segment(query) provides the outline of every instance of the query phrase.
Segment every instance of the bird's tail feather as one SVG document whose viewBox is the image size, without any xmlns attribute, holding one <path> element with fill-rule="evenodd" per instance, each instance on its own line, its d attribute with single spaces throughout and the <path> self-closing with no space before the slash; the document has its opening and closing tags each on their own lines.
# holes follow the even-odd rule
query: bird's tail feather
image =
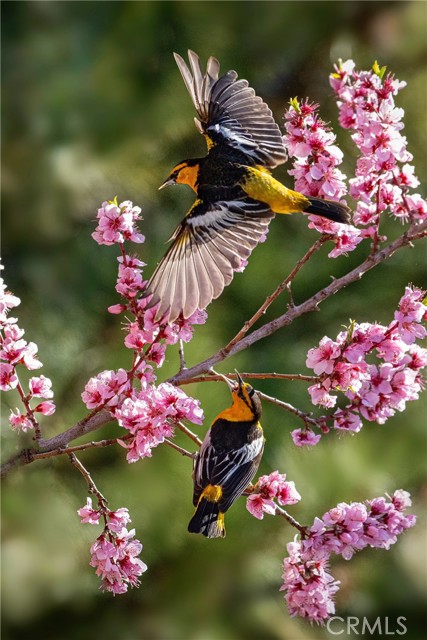
<svg viewBox="0 0 427 640">
<path fill-rule="evenodd" d="M 304 212 L 321 216 L 335 222 L 341 223 L 350 224 L 351 220 L 351 211 L 349 207 L 338 202 L 314 197 L 307 197 L 310 202 L 310 205 L 304 209 Z"/>
<path fill-rule="evenodd" d="M 220 510 L 217 502 L 213 502 L 203 497 L 202 497 L 198 504 L 195 512 L 188 526 L 188 531 L 192 533 L 200 533 L 209 538 L 225 537 L 224 515 Z"/>
</svg>

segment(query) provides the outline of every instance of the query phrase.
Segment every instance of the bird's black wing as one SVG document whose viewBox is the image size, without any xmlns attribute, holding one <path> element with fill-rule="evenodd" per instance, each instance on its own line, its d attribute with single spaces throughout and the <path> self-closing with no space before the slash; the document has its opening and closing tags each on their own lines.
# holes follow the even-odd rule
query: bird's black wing
<svg viewBox="0 0 427 640">
<path fill-rule="evenodd" d="M 208 437 L 201 449 L 196 464 L 194 474 L 194 486 L 193 503 L 195 507 L 203 490 L 209 484 L 222 487 L 222 496 L 219 502 L 221 512 L 227 511 L 231 505 L 243 492 L 252 480 L 258 468 L 264 448 L 264 439 L 260 429 L 260 437 L 239 448 L 224 450 L 214 448 Z"/>
<path fill-rule="evenodd" d="M 217 298 L 232 279 L 235 270 L 239 270 L 267 230 L 268 225 L 274 214 L 268 206 L 247 197 L 236 200 L 222 201 L 207 204 L 197 200 L 185 218 L 174 232 L 171 245 L 154 272 L 146 288 L 145 296 L 151 295 L 150 306 L 159 305 L 156 318 L 172 323 L 182 314 L 184 318 L 190 317 L 196 310 L 205 308 L 212 300 Z"/>
<path fill-rule="evenodd" d="M 212 144 L 224 144 L 240 151 L 256 163 L 272 168 L 286 161 L 287 156 L 281 132 L 273 117 L 270 109 L 243 78 L 239 80 L 236 72 L 231 70 L 219 78 L 219 61 L 211 56 L 208 61 L 206 73 L 202 75 L 199 57 L 192 51 L 188 52 L 191 71 L 181 56 L 174 54 L 176 61 L 199 117 L 195 120 L 198 130 L 206 136 L 209 148 Z"/>
</svg>

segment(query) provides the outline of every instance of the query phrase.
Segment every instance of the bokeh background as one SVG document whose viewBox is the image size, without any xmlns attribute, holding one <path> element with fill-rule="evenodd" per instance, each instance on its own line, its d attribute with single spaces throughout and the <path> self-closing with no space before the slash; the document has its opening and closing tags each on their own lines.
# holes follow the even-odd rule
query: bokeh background
<svg viewBox="0 0 427 640">
<path fill-rule="evenodd" d="M 164 242 L 193 199 L 185 187 L 156 191 L 176 161 L 204 153 L 204 142 L 193 127 L 193 108 L 171 54 L 192 48 L 202 56 L 217 55 L 224 70 L 235 67 L 269 103 L 280 121 L 288 100 L 295 95 L 320 102 L 323 117 L 335 126 L 338 115 L 327 80 L 333 61 L 353 57 L 359 67 L 369 68 L 376 58 L 409 84 L 397 100 L 406 112 L 406 132 L 419 177 L 426 176 L 426 3 L 420 2 L 2 2 L 3 156 L 3 212 L 5 279 L 22 301 L 18 316 L 30 339 L 38 343 L 45 374 L 53 379 L 58 412 L 44 423 L 46 436 L 58 433 L 86 414 L 79 395 L 87 379 L 102 369 L 128 365 L 119 319 L 105 311 L 115 301 L 116 248 L 98 247 L 91 238 L 98 203 L 115 195 L 142 205 L 147 243 L 137 248 L 150 273 L 164 250 Z M 139 589 L 115 598 L 98 590 L 98 581 L 89 565 L 89 544 L 98 535 L 94 527 L 80 525 L 76 510 L 86 502 L 84 479 L 62 458 L 38 463 L 12 473 L 3 486 L 3 640 L 97 638 L 131 640 L 308 640 L 329 637 L 326 631 L 289 617 L 279 590 L 285 545 L 295 534 L 282 520 L 267 517 L 260 523 L 249 515 L 242 499 L 229 511 L 227 539 L 218 541 L 187 535 L 186 526 L 192 511 L 190 462 L 167 448 L 158 447 L 152 458 L 129 466 L 120 447 L 80 455 L 113 507 L 127 506 L 144 547 L 142 558 L 150 566 Z M 393 632 L 397 616 L 406 616 L 407 638 L 421 638 L 425 573 L 425 441 L 422 399 L 383 426 L 368 424 L 356 438 L 333 435 L 311 451 L 295 449 L 288 433 L 299 425 L 294 417 L 268 405 L 263 408 L 267 442 L 261 473 L 279 469 L 295 482 L 304 500 L 291 511 L 301 522 L 309 522 L 339 501 L 359 500 L 403 488 L 413 492 L 419 523 L 389 552 L 365 550 L 349 562 L 335 561 L 332 572 L 343 582 L 337 600 L 338 615 L 388 619 Z M 223 364 L 220 370 L 305 372 L 305 352 L 327 333 L 333 337 L 349 319 L 388 322 L 407 281 L 423 285 L 423 250 L 403 251 L 323 306 L 320 311 Z M 274 221 L 267 243 L 255 250 L 249 266 L 209 309 L 209 323 L 199 329 L 186 354 L 190 365 L 213 353 L 229 339 L 317 237 L 298 218 Z M 367 250 L 364 246 L 347 258 L 330 261 L 323 250 L 297 279 L 294 294 L 299 301 L 351 267 Z M 185 387 L 202 401 L 207 424 L 230 400 L 225 386 L 217 383 Z M 261 381 L 258 388 L 310 411 L 304 383 Z M 340 131 L 339 142 L 347 154 L 344 169 L 351 176 L 356 157 L 347 132 Z M 17 443 L 6 422 L 2 435 L 3 457 L 15 452 Z M 161 376 L 176 372 L 179 357 L 172 347 Z M 110 424 L 97 436 L 116 437 L 119 428 Z M 4 397 L 4 414 L 17 405 L 17 397 Z M 286 303 L 280 299 L 268 314 L 269 319 Z M 400 229 L 389 223 L 387 232 L 392 238 Z M 277 175 L 286 181 L 286 166 Z"/>
</svg>

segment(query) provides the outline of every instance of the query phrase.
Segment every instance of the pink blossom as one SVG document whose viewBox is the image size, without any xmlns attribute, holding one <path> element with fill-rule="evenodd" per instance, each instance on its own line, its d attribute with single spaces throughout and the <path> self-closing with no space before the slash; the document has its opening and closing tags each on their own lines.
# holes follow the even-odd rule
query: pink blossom
<svg viewBox="0 0 427 640">
<path fill-rule="evenodd" d="M 127 309 L 127 305 L 121 304 L 116 304 L 108 307 L 108 312 L 112 314 L 116 314 L 117 315 L 121 313 Z"/>
<path fill-rule="evenodd" d="M 258 481 L 255 487 L 255 492 L 248 497 L 246 506 L 249 512 L 257 518 L 262 519 L 265 513 L 270 515 L 274 515 L 276 510 L 276 505 L 274 502 L 275 498 L 280 506 L 296 504 L 301 498 L 297 490 L 293 481 L 286 481 L 286 475 L 275 471 L 267 475 L 261 476 Z"/>
<path fill-rule="evenodd" d="M 412 505 L 408 492 L 397 490 L 390 501 L 380 497 L 364 503 L 340 503 L 321 517 L 315 519 L 304 539 L 287 544 L 288 556 L 284 561 L 283 589 L 290 614 L 308 618 L 321 625 L 335 610 L 333 598 L 340 585 L 327 571 L 330 555 L 335 554 L 340 555 L 347 560 L 356 552 L 368 546 L 387 549 L 397 541 L 397 536 L 415 524 L 415 516 L 403 514 L 404 509 Z"/>
<path fill-rule="evenodd" d="M 115 594 L 124 594 L 128 589 L 128 587 L 136 587 L 140 584 L 139 577 L 147 570 L 147 566 L 137 557 L 142 550 L 142 546 L 140 542 L 134 538 L 135 530 L 127 531 L 125 528 L 120 533 L 115 536 L 110 535 L 108 540 L 105 534 L 101 534 L 91 546 L 91 558 L 90 565 L 96 568 L 96 573 L 101 579 L 101 589 L 105 591 L 109 591 Z"/>
<path fill-rule="evenodd" d="M 156 366 L 161 367 L 164 362 L 167 345 L 165 344 L 156 343 L 151 345 L 146 355 L 147 360 L 154 362 Z"/>
<path fill-rule="evenodd" d="M 300 447 L 303 446 L 315 446 L 319 442 L 321 438 L 321 434 L 316 434 L 310 429 L 307 428 L 303 430 L 301 429 L 292 430 L 291 434 L 292 438 L 295 445 Z"/>
<path fill-rule="evenodd" d="M 346 255 L 355 249 L 363 239 L 362 231 L 351 225 L 340 225 L 340 229 L 333 239 L 335 246 L 333 250 L 327 256 L 331 258 L 335 258 L 341 255 Z"/>
<path fill-rule="evenodd" d="M 108 511 L 108 525 L 110 530 L 118 534 L 122 531 L 131 520 L 128 509 L 126 508 L 120 508 L 115 511 Z"/>
<path fill-rule="evenodd" d="M 427 334 L 426 328 L 419 323 L 427 318 L 427 307 L 423 302 L 426 292 L 418 288 L 414 288 L 407 286 L 404 294 L 399 303 L 399 307 L 394 316 L 397 323 L 402 340 L 407 344 L 413 344 L 415 340 L 424 338 Z"/>
<path fill-rule="evenodd" d="M 42 363 L 40 361 L 36 356 L 38 351 L 38 348 L 36 344 L 32 342 L 29 342 L 24 352 L 22 357 L 21 362 L 27 369 L 32 370 L 42 367 Z"/>
<path fill-rule="evenodd" d="M 337 410 L 334 415 L 334 428 L 354 432 L 358 432 L 362 428 L 363 424 L 359 415 L 350 411 L 346 410 Z"/>
<path fill-rule="evenodd" d="M 289 557 L 284 559 L 283 566 L 284 572 L 282 576 L 284 583 L 280 590 L 285 591 L 285 599 L 289 612 L 292 617 L 297 615 L 317 623 L 321 624 L 335 612 L 334 597 L 339 588 L 339 581 L 334 580 L 333 576 L 328 572 L 329 568 L 327 558 L 315 559 L 303 550 L 302 543 L 292 542 L 287 545 Z"/>
<path fill-rule="evenodd" d="M 29 386 L 30 390 L 32 396 L 37 397 L 41 397 L 47 399 L 52 398 L 54 394 L 51 388 L 52 384 L 51 380 L 43 375 L 37 377 L 32 377 L 29 382 Z"/>
<path fill-rule="evenodd" d="M 335 360 L 341 355 L 341 349 L 340 345 L 334 342 L 325 336 L 319 343 L 319 347 L 310 349 L 308 352 L 306 362 L 306 366 L 312 368 L 317 375 L 324 373 L 331 374 L 335 365 Z"/>
<path fill-rule="evenodd" d="M 122 243 L 126 240 L 132 241 L 138 243 L 144 242 L 144 237 L 137 229 L 136 222 L 141 219 L 140 215 L 141 211 L 140 207 L 135 206 L 129 201 L 125 201 L 118 205 L 116 200 L 111 202 L 103 202 L 97 213 L 98 225 L 92 236 L 98 244 L 111 245 L 117 243 Z"/>
<path fill-rule="evenodd" d="M 318 105 L 308 103 L 307 101 L 300 104 L 294 99 L 290 107 L 285 114 L 285 125 L 286 133 L 284 140 L 288 148 L 290 156 L 295 158 L 294 168 L 288 172 L 295 177 L 295 189 L 309 196 L 321 196 L 338 200 L 346 193 L 345 176 L 337 167 L 342 161 L 343 154 L 335 144 L 335 136 L 332 131 L 317 114 Z"/>
<path fill-rule="evenodd" d="M 19 382 L 18 376 L 16 375 L 16 371 L 14 366 L 10 364 L 6 363 L 0 363 L 0 389 L 3 391 L 8 391 L 16 388 Z"/>
<path fill-rule="evenodd" d="M 308 389 L 313 404 L 323 406 L 327 408 L 331 408 L 335 406 L 337 398 L 329 393 L 332 389 L 331 386 L 331 382 L 330 378 L 325 378 L 322 382 L 310 386 Z"/>
<path fill-rule="evenodd" d="M 274 515 L 276 511 L 276 506 L 273 500 L 267 499 L 261 496 L 263 495 L 257 493 L 252 495 L 248 496 L 246 503 L 246 508 L 252 515 L 258 519 L 263 519 L 265 513 L 269 515 Z"/>
<path fill-rule="evenodd" d="M 193 325 L 202 324 L 206 323 L 207 317 L 207 312 L 204 310 L 196 310 L 187 320 L 179 319 L 175 322 L 178 326 L 177 338 L 185 342 L 189 342 L 193 335 Z"/>
<path fill-rule="evenodd" d="M 135 529 L 128 531 L 125 527 L 131 520 L 127 508 L 120 508 L 114 511 L 107 510 L 104 500 L 99 501 L 99 506 L 98 510 L 93 509 L 91 498 L 87 498 L 87 504 L 78 511 L 82 523 L 99 524 L 100 517 L 103 516 L 105 524 L 104 531 L 90 547 L 91 556 L 90 565 L 96 569 L 96 575 L 101 578 L 101 589 L 116 594 L 124 594 L 131 587 L 139 586 L 139 577 L 147 570 L 147 566 L 137 557 L 143 548 L 139 540 L 135 539 Z"/>
<path fill-rule="evenodd" d="M 12 322 L 16 322 L 14 318 L 7 318 L 7 315 L 10 309 L 19 306 L 20 302 L 21 302 L 19 298 L 6 289 L 6 286 L 3 278 L 0 278 L 0 326 L 2 327 Z M 4 269 L 4 265 L 0 265 L 0 270 Z"/>
<path fill-rule="evenodd" d="M 125 338 L 125 346 L 138 352 L 142 351 L 147 344 L 152 342 L 154 338 L 153 334 L 145 331 L 139 327 L 138 322 L 129 323 L 128 332 Z"/>
<path fill-rule="evenodd" d="M 397 80 L 390 74 L 384 75 L 377 65 L 370 71 L 356 71 L 353 61 L 348 61 L 335 67 L 335 72 L 331 77 L 331 84 L 337 96 L 337 102 L 340 112 L 340 125 L 354 131 L 352 138 L 362 154 L 357 162 L 356 177 L 350 181 L 350 193 L 358 202 L 354 218 L 356 223 L 370 226 L 362 236 L 377 236 L 376 226 L 379 214 L 387 210 L 398 219 L 420 222 L 427 218 L 427 204 L 419 194 L 407 194 L 408 189 L 417 187 L 419 182 L 411 165 L 412 155 L 406 150 L 407 140 L 401 133 L 404 110 L 395 106 L 394 97 L 405 84 Z"/>
<path fill-rule="evenodd" d="M 42 364 L 36 357 L 38 349 L 36 344 L 32 342 L 28 342 L 21 337 L 25 332 L 15 325 L 6 325 L 4 329 L 4 338 L 0 354 L 0 358 L 13 365 L 22 364 L 29 370 L 40 368 Z"/>
<path fill-rule="evenodd" d="M 424 385 L 419 371 L 427 366 L 427 351 L 414 344 L 414 340 L 426 334 L 425 328 L 421 323 L 427 319 L 426 307 L 423 302 L 425 294 L 423 290 L 408 286 L 391 323 L 387 326 L 376 324 L 352 322 L 349 328 L 339 333 L 335 342 L 325 336 L 317 347 L 309 350 L 306 363 L 320 373 L 320 382 L 307 388 L 313 403 L 333 408 L 337 400 L 336 393 L 341 391 L 350 401 L 346 407 L 337 409 L 333 415 L 323 419 L 332 420 L 335 429 L 358 432 L 363 425 L 361 418 L 383 424 L 398 411 L 403 411 L 408 401 L 416 400 Z M 298 444 L 300 437 L 297 432 L 294 440 Z M 375 358 L 377 363 L 370 364 Z"/>
<path fill-rule="evenodd" d="M 405 509 L 412 506 L 412 501 L 409 492 L 402 490 L 396 490 L 393 495 L 392 502 L 396 509 L 403 512 Z"/>
<path fill-rule="evenodd" d="M 173 435 L 173 425 L 180 420 L 189 420 L 200 425 L 204 417 L 198 401 L 193 399 L 188 396 L 180 389 L 168 383 L 162 383 L 157 387 L 148 384 L 137 394 L 126 398 L 115 410 L 115 416 L 120 426 L 128 430 L 135 437 L 121 443 L 128 451 L 127 458 L 128 462 L 134 462 L 140 458 L 151 456 L 153 448 L 164 442 L 165 438 Z"/>
<path fill-rule="evenodd" d="M 118 404 L 122 395 L 130 388 L 130 384 L 128 374 L 124 369 L 120 369 L 116 372 L 111 370 L 106 370 L 91 378 L 85 386 L 85 390 L 82 392 L 81 396 L 88 409 L 92 409 L 106 405 L 112 407 Z"/>
<path fill-rule="evenodd" d="M 293 481 L 286 481 L 286 474 L 280 474 L 279 471 L 275 471 L 267 475 L 261 476 L 257 483 L 258 492 L 263 496 L 267 498 L 276 498 L 279 504 L 283 506 L 289 504 L 295 504 L 302 498 L 296 489 Z"/>
<path fill-rule="evenodd" d="M 54 403 L 49 401 L 42 401 L 44 402 L 38 404 L 33 410 L 35 412 L 41 413 L 48 416 L 52 415 L 55 411 L 56 407 Z"/>
<path fill-rule="evenodd" d="M 119 274 L 116 286 L 116 291 L 126 298 L 131 299 L 135 297 L 142 289 L 144 284 L 140 270 L 119 264 Z"/>
<path fill-rule="evenodd" d="M 101 516 L 101 512 L 98 510 L 94 510 L 92 506 L 92 499 L 88 496 L 86 505 L 78 510 L 77 512 L 81 519 L 81 523 L 87 523 L 96 525 L 99 524 L 99 520 Z"/>
<path fill-rule="evenodd" d="M 9 422 L 13 430 L 18 431 L 26 432 L 31 429 L 33 429 L 33 425 L 27 414 L 22 412 L 17 408 L 15 412 L 11 411 L 9 418 Z"/>
</svg>

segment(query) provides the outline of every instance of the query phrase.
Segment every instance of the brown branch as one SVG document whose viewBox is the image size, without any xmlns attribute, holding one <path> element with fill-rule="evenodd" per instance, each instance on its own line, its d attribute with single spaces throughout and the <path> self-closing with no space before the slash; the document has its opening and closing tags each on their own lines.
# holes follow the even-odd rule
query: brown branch
<svg viewBox="0 0 427 640">
<path fill-rule="evenodd" d="M 181 422 L 179 422 L 175 425 L 184 433 L 199 447 L 201 446 L 202 442 L 196 435 Z"/>
<path fill-rule="evenodd" d="M 295 527 L 300 533 L 303 539 L 307 537 L 307 526 L 302 525 L 295 519 L 284 509 L 276 504 L 276 514 L 280 515 L 286 519 L 291 526 Z"/>
<path fill-rule="evenodd" d="M 263 325 L 259 328 L 232 345 L 233 340 L 227 345 L 209 358 L 188 369 L 181 370 L 168 381 L 174 384 L 178 385 L 197 380 L 199 376 L 205 376 L 215 364 L 251 346 L 258 341 L 272 334 L 281 328 L 290 324 L 296 319 L 305 314 L 317 310 L 320 304 L 326 299 L 352 283 L 362 278 L 365 273 L 383 261 L 388 259 L 398 250 L 404 247 L 411 246 L 413 241 L 423 238 L 427 235 L 427 221 L 419 225 L 413 225 L 401 236 L 373 254 L 351 271 L 340 278 L 334 280 L 327 286 L 299 305 L 290 307 L 283 315 Z M 72 441 L 86 434 L 96 430 L 114 420 L 107 409 L 96 409 L 69 429 L 49 439 L 40 439 L 38 453 L 44 453 L 54 449 L 63 449 Z M 34 459 L 32 449 L 24 449 L 4 463 L 1 468 L 1 476 L 5 475 L 15 467 L 31 463 Z M 178 427 L 183 431 L 200 447 L 201 443 L 198 437 L 182 425 Z"/>
<path fill-rule="evenodd" d="M 264 373 L 246 372 L 238 372 L 243 379 L 271 379 L 296 380 L 309 382 L 314 384 L 321 379 L 317 376 L 312 376 L 301 374 L 286 374 L 271 372 Z M 223 377 L 218 374 L 212 374 L 208 373 L 208 374 L 184 380 L 181 384 L 181 386 L 194 383 L 205 382 L 212 382 L 223 381 Z M 232 379 L 237 379 L 237 373 L 227 373 L 225 376 Z"/>
<path fill-rule="evenodd" d="M 295 519 L 284 509 L 275 503 L 276 511 L 277 514 L 285 518 L 291 526 L 295 527 L 301 534 L 302 538 L 305 538 L 307 534 L 307 526 L 302 525 Z M 249 485 L 242 494 L 244 496 L 248 496 L 253 495 L 258 493 L 257 489 L 257 485 Z"/>
<path fill-rule="evenodd" d="M 224 348 L 225 350 L 229 351 L 246 335 L 249 330 L 266 311 L 268 308 L 285 289 L 288 290 L 290 299 L 290 307 L 294 306 L 292 295 L 290 289 L 290 285 L 293 280 L 302 267 L 311 257 L 315 253 L 316 253 L 331 236 L 327 235 L 324 235 L 317 240 L 297 263 L 285 280 L 279 285 L 273 293 L 269 295 L 257 311 L 243 326 L 235 336 Z"/>
<path fill-rule="evenodd" d="M 95 409 L 69 429 L 49 439 L 41 439 L 39 445 L 41 450 L 46 450 L 65 447 L 70 442 L 80 437 L 97 429 L 114 420 L 109 411 L 105 409 L 99 410 Z"/>
<path fill-rule="evenodd" d="M 89 472 L 72 452 L 69 456 L 70 461 L 73 466 L 78 469 L 78 470 L 86 480 L 88 487 L 88 491 L 97 498 L 98 504 L 104 514 L 108 507 L 108 502 L 101 492 L 97 488 Z"/>
<path fill-rule="evenodd" d="M 292 405 L 286 402 L 273 397 L 261 392 L 257 391 L 257 392 L 261 399 L 269 402 L 276 405 L 285 410 L 292 413 L 302 419 L 306 424 L 308 423 L 313 425 L 319 428 L 319 421 L 312 417 L 312 415 L 304 412 L 298 409 Z"/>
<path fill-rule="evenodd" d="M 168 439 L 165 439 L 165 444 L 174 449 L 183 455 L 191 458 L 194 460 L 197 454 L 196 453 L 192 453 L 181 447 L 177 445 L 172 441 Z"/>
</svg>

